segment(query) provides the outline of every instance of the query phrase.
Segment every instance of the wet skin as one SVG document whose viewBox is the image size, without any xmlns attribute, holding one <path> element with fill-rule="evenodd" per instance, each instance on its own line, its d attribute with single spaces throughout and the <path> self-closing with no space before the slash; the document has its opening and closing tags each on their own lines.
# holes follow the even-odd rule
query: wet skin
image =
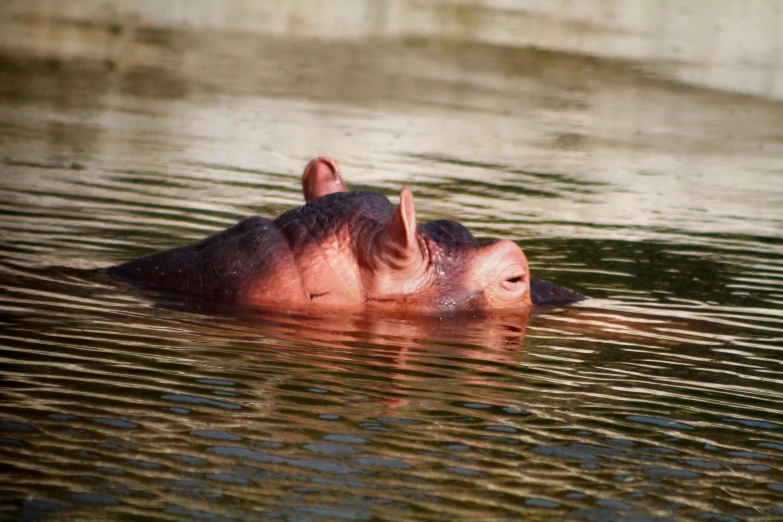
<svg viewBox="0 0 783 522">
<path fill-rule="evenodd" d="M 286 212 L 273 221 L 257 216 L 247 218 L 233 227 L 193 244 L 156 253 L 106 270 L 113 277 L 146 286 L 194 293 L 230 296 L 237 303 L 271 307 L 360 310 L 370 308 L 409 312 L 447 312 L 463 310 L 499 310 L 528 308 L 533 304 L 566 304 L 583 299 L 579 294 L 530 278 L 527 258 L 516 243 L 504 240 L 480 244 L 464 226 L 454 221 L 442 220 L 417 225 L 413 196 L 407 189 L 401 192 L 399 205 L 395 208 L 385 196 L 369 192 L 348 192 L 334 161 L 321 156 L 311 161 L 304 170 L 302 184 L 306 205 Z"/>
</svg>

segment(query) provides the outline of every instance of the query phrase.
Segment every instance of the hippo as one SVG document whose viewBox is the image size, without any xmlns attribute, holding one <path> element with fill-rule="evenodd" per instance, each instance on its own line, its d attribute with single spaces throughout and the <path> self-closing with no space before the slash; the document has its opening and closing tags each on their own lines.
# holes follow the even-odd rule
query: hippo
<svg viewBox="0 0 783 522">
<path fill-rule="evenodd" d="M 577 302 L 584 297 L 563 288 L 531 278 L 526 256 L 518 245 L 506 239 L 480 244 L 467 228 L 455 221 L 440 220 L 418 225 L 412 193 L 403 188 L 397 208 L 385 196 L 372 192 L 348 191 L 334 160 L 319 156 L 308 163 L 300 179 L 306 204 L 285 212 L 273 221 L 259 216 L 249 217 L 230 228 L 195 243 L 151 254 L 104 270 L 113 277 L 141 287 L 227 297 L 237 304 L 290 309 L 371 309 L 431 313 L 519 309 L 539 305 L 559 305 Z"/>
</svg>

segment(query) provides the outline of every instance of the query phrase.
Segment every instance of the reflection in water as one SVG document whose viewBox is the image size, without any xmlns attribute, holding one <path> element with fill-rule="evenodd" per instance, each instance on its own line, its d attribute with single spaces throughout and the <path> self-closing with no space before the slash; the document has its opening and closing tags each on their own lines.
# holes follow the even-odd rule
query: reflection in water
<svg viewBox="0 0 783 522">
<path fill-rule="evenodd" d="M 783 419 L 779 355 L 783 331 L 780 103 L 773 100 L 688 87 L 645 74 L 655 66 L 461 40 L 387 38 L 358 43 L 216 33 L 201 37 L 184 31 L 91 25 L 70 27 L 71 37 L 85 49 L 79 58 L 33 57 L 4 47 L 0 69 L 0 380 L 0 508 L 7 519 L 77 517 L 236 520 L 266 519 L 394 519 L 773 520 L 783 516 Z M 483 239 L 510 238 L 526 249 L 534 275 L 593 297 L 578 306 L 527 316 L 384 317 L 364 314 L 307 316 L 225 308 L 220 302 L 141 294 L 93 269 L 198 239 L 252 214 L 271 216 L 302 202 L 297 176 L 304 161 L 322 152 L 336 157 L 352 186 L 396 195 L 403 184 L 414 190 L 421 219 L 457 218 Z M 124 52 L 107 58 L 101 42 L 124 37 Z"/>
<path fill-rule="evenodd" d="M 223 315 L 212 305 L 206 315 L 150 306 L 125 288 L 88 271 L 27 270 L 15 278 L 5 275 L 7 327 L 3 333 L 6 373 L 2 451 L 15 479 L 11 497 L 31 499 L 18 506 L 28 514 L 50 509 L 107 509 L 128 515 L 155 512 L 245 519 L 262 503 L 267 514 L 291 516 L 321 509 L 335 517 L 418 511 L 427 519 L 443 512 L 464 518 L 534 515 L 536 509 L 552 509 L 587 518 L 605 518 L 615 513 L 671 517 L 705 512 L 704 498 L 710 498 L 708 511 L 738 513 L 774 504 L 782 443 L 776 363 L 762 357 L 766 341 L 751 325 L 734 326 L 703 319 L 674 319 L 637 309 L 632 313 L 612 310 L 628 305 L 606 300 L 604 306 L 563 309 L 533 317 L 524 343 L 524 324 L 508 318 L 491 321 L 461 318 L 428 321 L 361 316 L 344 317 L 271 315 L 249 310 Z M 756 337 L 754 346 L 743 346 L 750 334 Z"/>
</svg>

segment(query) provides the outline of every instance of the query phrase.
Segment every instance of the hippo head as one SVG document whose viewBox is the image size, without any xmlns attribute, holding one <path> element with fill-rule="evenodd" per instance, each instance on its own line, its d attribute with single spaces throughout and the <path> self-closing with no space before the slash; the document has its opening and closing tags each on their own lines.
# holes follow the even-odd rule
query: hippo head
<svg viewBox="0 0 783 522">
<path fill-rule="evenodd" d="M 442 220 L 417 225 L 413 196 L 408 190 L 402 190 L 397 208 L 383 195 L 369 192 L 347 192 L 334 162 L 326 158 L 316 158 L 306 167 L 302 180 L 306 204 L 286 212 L 273 221 L 257 216 L 246 219 L 233 227 L 194 244 L 149 255 L 107 270 L 112 276 L 142 285 L 212 295 L 230 296 L 236 302 L 275 307 L 360 309 L 369 308 L 399 311 L 432 312 L 477 310 L 527 309 L 532 304 L 564 304 L 582 299 L 577 294 L 531 278 L 526 257 L 514 242 L 503 240 L 480 244 L 465 227 L 454 221 Z"/>
<path fill-rule="evenodd" d="M 441 220 L 417 227 L 413 195 L 404 189 L 400 196 L 400 203 L 383 226 L 359 253 L 358 259 L 368 304 L 416 310 L 442 311 L 517 308 L 531 305 L 529 269 L 525 255 L 515 243 L 505 240 L 479 245 L 468 230 L 457 222 Z"/>
</svg>

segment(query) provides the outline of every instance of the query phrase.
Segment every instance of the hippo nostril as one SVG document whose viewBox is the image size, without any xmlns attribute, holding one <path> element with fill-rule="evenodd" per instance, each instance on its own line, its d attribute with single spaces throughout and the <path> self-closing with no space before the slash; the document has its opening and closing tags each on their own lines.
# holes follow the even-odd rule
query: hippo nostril
<svg viewBox="0 0 783 522">
<path fill-rule="evenodd" d="M 500 284 L 504 289 L 510 292 L 519 292 L 525 288 L 525 279 L 526 273 L 518 268 L 511 270 L 507 271 L 508 275 L 502 278 Z"/>
</svg>

